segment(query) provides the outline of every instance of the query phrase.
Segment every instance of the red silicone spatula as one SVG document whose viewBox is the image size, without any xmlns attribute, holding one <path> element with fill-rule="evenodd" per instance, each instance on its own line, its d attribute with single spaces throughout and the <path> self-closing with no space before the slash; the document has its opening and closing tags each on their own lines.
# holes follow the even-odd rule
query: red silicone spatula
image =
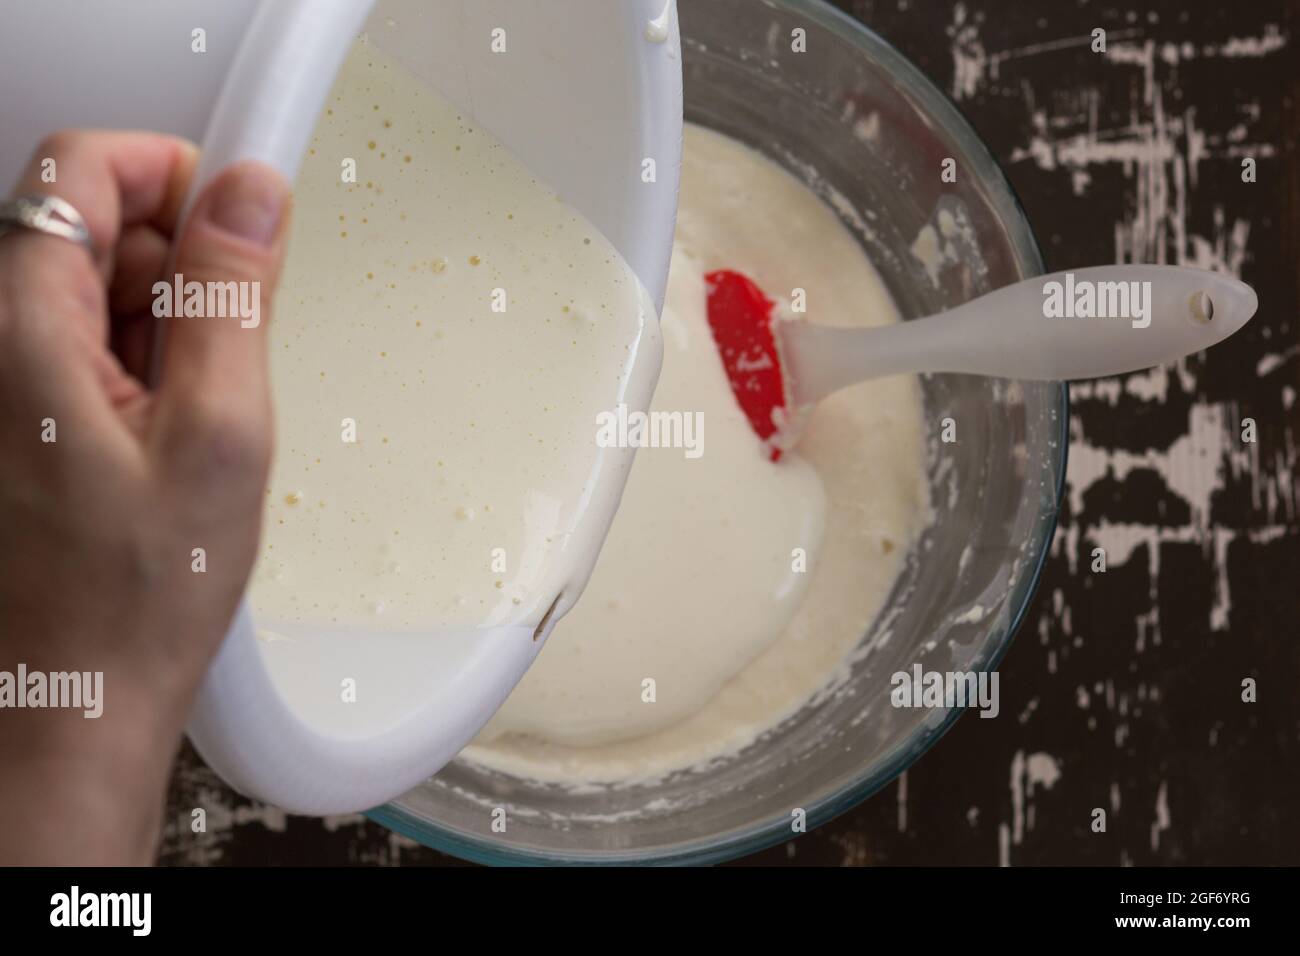
<svg viewBox="0 0 1300 956">
<path fill-rule="evenodd" d="M 751 279 L 731 269 L 707 273 L 707 317 L 732 390 L 765 450 L 775 462 L 797 440 L 799 427 L 812 404 L 850 384 L 896 374 L 946 372 L 1028 380 L 1073 380 L 1115 375 L 1168 363 L 1216 344 L 1243 326 L 1258 308 L 1257 296 L 1249 286 L 1226 275 L 1187 267 L 1133 265 L 1093 267 L 1038 277 L 1007 286 L 938 315 L 875 328 L 835 328 L 786 318 Z"/>
<path fill-rule="evenodd" d="M 774 462 L 780 459 L 783 449 L 775 444 L 789 399 L 777 344 L 773 313 L 776 303 L 766 297 L 760 288 L 744 274 L 730 270 L 718 270 L 706 274 L 708 301 L 708 320 L 731 387 L 743 412 Z"/>
</svg>

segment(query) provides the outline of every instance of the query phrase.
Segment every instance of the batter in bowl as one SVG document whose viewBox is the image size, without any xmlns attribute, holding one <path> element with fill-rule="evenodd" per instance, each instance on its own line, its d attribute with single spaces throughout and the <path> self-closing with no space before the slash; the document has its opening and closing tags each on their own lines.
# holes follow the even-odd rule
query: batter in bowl
<svg viewBox="0 0 1300 956">
<path fill-rule="evenodd" d="M 851 234 L 809 188 L 757 153 L 710 130 L 687 126 L 677 237 L 664 315 L 664 366 L 652 406 L 659 411 L 703 414 L 705 439 L 698 459 L 677 448 L 642 448 L 588 589 L 574 610 L 559 622 L 539 658 L 504 706 L 463 757 L 489 767 L 536 779 L 580 784 L 647 779 L 737 752 L 800 707 L 831 680 L 878 614 L 910 548 L 928 518 L 922 402 L 914 377 L 866 382 L 821 402 L 795 452 L 776 464 L 769 462 L 729 390 L 706 320 L 704 273 L 719 268 L 739 269 L 775 297 L 806 291 L 809 320 L 828 325 L 885 324 L 899 319 L 883 283 Z"/>
</svg>

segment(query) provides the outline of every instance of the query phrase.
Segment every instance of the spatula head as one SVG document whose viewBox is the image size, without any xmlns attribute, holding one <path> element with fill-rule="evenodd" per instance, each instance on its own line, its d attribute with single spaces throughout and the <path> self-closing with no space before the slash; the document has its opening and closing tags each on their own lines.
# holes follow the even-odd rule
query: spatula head
<svg viewBox="0 0 1300 956">
<path fill-rule="evenodd" d="M 783 450 L 778 444 L 782 422 L 786 419 L 789 400 L 774 325 L 776 306 L 750 278 L 734 270 L 718 270 L 706 274 L 708 321 L 733 393 L 772 461 L 779 461 Z"/>
</svg>

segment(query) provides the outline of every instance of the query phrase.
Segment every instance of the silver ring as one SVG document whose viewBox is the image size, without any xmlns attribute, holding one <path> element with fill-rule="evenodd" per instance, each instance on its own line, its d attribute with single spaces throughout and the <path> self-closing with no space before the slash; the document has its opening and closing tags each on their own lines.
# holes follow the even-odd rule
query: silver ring
<svg viewBox="0 0 1300 956">
<path fill-rule="evenodd" d="M 0 237 L 8 233 L 24 229 L 40 232 L 70 240 L 82 246 L 93 258 L 96 252 L 92 238 L 81 214 L 68 202 L 56 196 L 48 195 L 31 195 L 0 201 Z"/>
</svg>

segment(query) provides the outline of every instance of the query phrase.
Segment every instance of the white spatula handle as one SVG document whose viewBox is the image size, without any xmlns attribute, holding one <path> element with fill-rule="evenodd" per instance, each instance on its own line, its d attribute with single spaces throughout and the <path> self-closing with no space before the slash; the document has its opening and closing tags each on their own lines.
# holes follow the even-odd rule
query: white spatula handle
<svg viewBox="0 0 1300 956">
<path fill-rule="evenodd" d="M 1258 307 L 1256 294 L 1248 285 L 1222 274 L 1186 267 L 1133 265 L 1087 268 L 1037 277 L 998 290 L 939 315 L 876 329 L 839 329 L 796 321 L 780 326 L 798 404 L 810 403 L 854 382 L 901 373 L 946 372 L 1035 380 L 1073 380 L 1119 374 L 1170 362 L 1213 345 L 1242 327 Z"/>
</svg>

